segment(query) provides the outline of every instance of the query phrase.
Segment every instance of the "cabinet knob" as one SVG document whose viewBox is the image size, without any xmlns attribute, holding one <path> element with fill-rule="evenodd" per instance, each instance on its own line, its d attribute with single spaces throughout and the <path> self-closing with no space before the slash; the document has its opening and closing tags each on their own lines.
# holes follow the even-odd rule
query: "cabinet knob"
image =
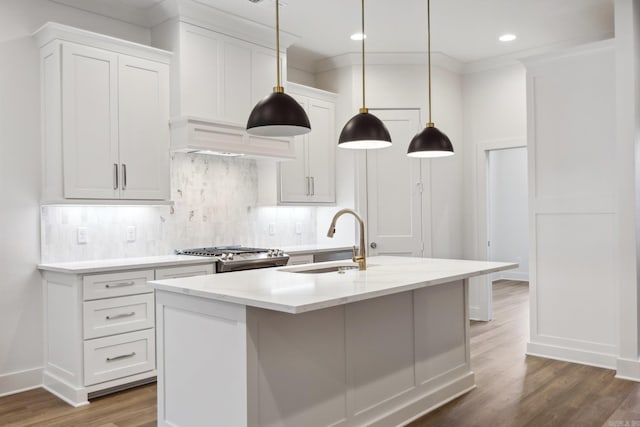
<svg viewBox="0 0 640 427">
<path fill-rule="evenodd" d="M 376 242 L 372 242 L 371 241 L 370 246 L 372 249 L 376 249 L 377 248 L 377 244 Z"/>
</svg>

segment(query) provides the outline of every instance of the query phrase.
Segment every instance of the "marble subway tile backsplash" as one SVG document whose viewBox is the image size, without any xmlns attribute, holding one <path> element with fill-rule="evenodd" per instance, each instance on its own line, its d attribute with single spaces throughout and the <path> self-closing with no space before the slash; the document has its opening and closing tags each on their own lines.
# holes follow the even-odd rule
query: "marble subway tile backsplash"
<svg viewBox="0 0 640 427">
<path fill-rule="evenodd" d="M 45 205 L 41 207 L 41 262 L 58 262 L 170 254 L 177 248 L 232 244 L 272 247 L 316 244 L 316 209 L 312 207 L 257 206 L 258 173 L 255 161 L 248 159 L 234 159 L 212 156 L 176 153 L 172 156 L 171 171 L 171 195 L 174 205 L 140 206 L 74 205 Z M 87 243 L 78 243 L 77 232 L 81 226 L 87 229 Z M 129 227 L 135 227 L 135 241 L 127 241 Z"/>
</svg>

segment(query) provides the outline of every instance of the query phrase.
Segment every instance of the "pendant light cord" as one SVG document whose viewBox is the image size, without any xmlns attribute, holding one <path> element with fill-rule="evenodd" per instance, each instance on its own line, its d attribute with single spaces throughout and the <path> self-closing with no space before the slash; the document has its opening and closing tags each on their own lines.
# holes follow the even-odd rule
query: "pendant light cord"
<svg viewBox="0 0 640 427">
<path fill-rule="evenodd" d="M 433 127 L 432 117 L 431 90 L 431 47 L 430 43 L 431 39 L 430 22 L 430 0 L 427 0 L 427 17 L 428 39 L 428 109 L 429 119 L 428 126 Z"/>
<path fill-rule="evenodd" d="M 362 29 L 361 27 L 362 41 L 361 43 L 362 47 L 362 102 L 362 107 L 361 111 L 366 110 L 365 91 L 365 37 L 364 4 L 364 0 L 361 0 L 361 21 Z"/>
<path fill-rule="evenodd" d="M 279 0 L 275 0 L 276 8 L 276 49 L 277 81 L 277 85 L 273 91 L 283 93 L 283 88 L 281 84 L 280 56 L 279 22 Z"/>
</svg>

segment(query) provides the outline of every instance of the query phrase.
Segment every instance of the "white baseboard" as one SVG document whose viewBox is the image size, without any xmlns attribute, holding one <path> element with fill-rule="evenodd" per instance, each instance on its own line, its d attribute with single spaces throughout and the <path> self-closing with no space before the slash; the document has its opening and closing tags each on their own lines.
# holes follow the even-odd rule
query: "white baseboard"
<svg viewBox="0 0 640 427">
<path fill-rule="evenodd" d="M 89 404 L 88 399 L 88 394 L 86 388 L 78 388 L 68 384 L 50 373 L 44 370 L 43 377 L 43 388 L 56 396 L 70 405 L 76 407 L 83 406 Z"/>
<path fill-rule="evenodd" d="M 635 360 L 618 358 L 616 365 L 616 378 L 639 382 L 640 382 L 640 360 Z"/>
<path fill-rule="evenodd" d="M 528 355 L 541 357 L 581 364 L 614 370 L 616 370 L 617 355 L 601 353 L 566 347 L 562 347 L 546 344 L 528 342 L 526 353 Z"/>
<path fill-rule="evenodd" d="M 469 309 L 469 316 L 470 320 L 477 321 L 487 321 L 492 320 L 487 318 L 486 314 L 486 310 L 480 310 L 482 309 L 478 306 L 470 306 Z"/>
<path fill-rule="evenodd" d="M 525 281 L 529 282 L 529 276 L 528 272 L 508 271 L 504 271 L 495 273 L 491 277 L 492 281 L 499 280 L 504 280 Z"/>
<path fill-rule="evenodd" d="M 17 393 L 41 387 L 42 385 L 42 379 L 43 369 L 41 368 L 32 369 L 0 375 L 0 397 Z"/>
</svg>

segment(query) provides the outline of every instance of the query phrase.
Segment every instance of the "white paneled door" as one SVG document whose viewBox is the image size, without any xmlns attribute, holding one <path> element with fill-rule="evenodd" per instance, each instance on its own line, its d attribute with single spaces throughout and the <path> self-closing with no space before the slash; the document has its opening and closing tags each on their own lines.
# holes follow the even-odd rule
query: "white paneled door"
<svg viewBox="0 0 640 427">
<path fill-rule="evenodd" d="M 369 251 L 371 255 L 424 256 L 422 202 L 424 185 L 422 177 L 421 160 L 406 156 L 409 143 L 420 127 L 419 110 L 377 110 L 371 112 L 384 122 L 390 132 L 393 143 L 391 147 L 378 150 L 367 150 L 366 159 L 367 181 L 367 215 Z"/>
</svg>

